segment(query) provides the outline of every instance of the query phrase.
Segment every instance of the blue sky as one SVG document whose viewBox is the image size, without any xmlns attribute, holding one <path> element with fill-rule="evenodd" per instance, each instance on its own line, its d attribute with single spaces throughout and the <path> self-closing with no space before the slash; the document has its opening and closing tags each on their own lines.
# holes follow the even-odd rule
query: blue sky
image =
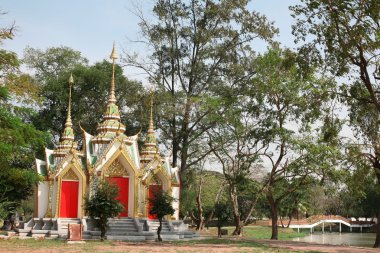
<svg viewBox="0 0 380 253">
<path fill-rule="evenodd" d="M 28 46 L 35 48 L 44 49 L 48 47 L 64 45 L 79 51 L 93 63 L 109 57 L 113 41 L 115 41 L 120 53 L 122 48 L 132 51 L 143 51 L 143 49 L 131 43 L 128 39 L 137 39 L 139 30 L 138 19 L 131 11 L 135 2 L 140 5 L 145 15 L 149 17 L 154 1 L 150 0 L 139 1 L 135 0 L 67 0 L 63 1 L 53 0 L 0 0 L 0 10 L 8 12 L 6 16 L 0 16 L 0 26 L 4 26 L 15 21 L 18 28 L 16 36 L 12 41 L 4 42 L 3 48 L 14 51 L 21 56 L 24 48 Z M 280 35 L 277 39 L 285 46 L 294 47 L 293 38 L 291 34 L 291 24 L 293 23 L 288 6 L 298 4 L 299 0 L 274 0 L 270 1 L 260 0 L 253 0 L 249 5 L 250 9 L 258 11 L 266 15 L 280 30 Z M 258 44 L 257 49 L 262 50 L 266 45 Z"/>
</svg>

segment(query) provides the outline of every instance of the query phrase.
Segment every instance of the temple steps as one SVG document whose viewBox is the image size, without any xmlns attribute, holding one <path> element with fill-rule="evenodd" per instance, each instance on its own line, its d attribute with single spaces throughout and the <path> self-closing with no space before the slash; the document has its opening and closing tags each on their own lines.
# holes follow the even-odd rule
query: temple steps
<svg viewBox="0 0 380 253">
<path fill-rule="evenodd" d="M 149 221 L 150 225 L 149 226 L 151 231 L 155 231 L 155 233 L 158 229 L 159 225 L 159 221 L 151 220 Z M 161 232 L 169 232 L 171 231 L 169 225 L 167 221 L 162 221 L 162 228 Z"/>
<path fill-rule="evenodd" d="M 68 224 L 83 224 L 83 239 L 100 239 L 100 230 L 96 226 L 96 222 L 89 219 L 51 218 L 34 218 L 23 224 L 23 227 L 16 230 L 20 237 L 51 238 L 57 238 L 66 239 L 68 230 L 67 231 Z M 156 220 L 149 220 L 146 218 L 114 218 L 108 220 L 109 227 L 106 234 L 106 238 L 109 240 L 136 241 L 148 241 L 157 239 L 157 230 L 160 223 Z M 181 221 L 163 221 L 161 235 L 164 240 L 176 240 L 184 238 L 191 238 L 198 237 L 199 235 L 188 229 L 186 224 Z"/>
</svg>

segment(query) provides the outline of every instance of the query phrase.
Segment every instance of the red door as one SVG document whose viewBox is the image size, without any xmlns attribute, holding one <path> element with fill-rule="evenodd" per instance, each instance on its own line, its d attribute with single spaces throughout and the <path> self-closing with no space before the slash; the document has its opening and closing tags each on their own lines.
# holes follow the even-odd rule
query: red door
<svg viewBox="0 0 380 253">
<path fill-rule="evenodd" d="M 113 183 L 117 185 L 119 189 L 119 193 L 118 197 L 115 198 L 118 199 L 124 207 L 124 211 L 120 213 L 119 217 L 128 217 L 128 210 L 129 182 L 129 178 L 119 177 L 108 177 L 107 180 L 108 182 Z"/>
<path fill-rule="evenodd" d="M 79 182 L 77 181 L 62 181 L 61 191 L 60 210 L 60 217 L 65 218 L 77 218 L 78 210 L 78 202 Z"/>
<path fill-rule="evenodd" d="M 151 200 L 154 200 L 155 194 L 161 190 L 162 190 L 162 185 L 149 185 L 149 190 L 148 197 L 149 201 L 148 208 L 148 218 L 151 219 L 157 219 L 157 216 L 155 215 L 151 215 L 150 212 L 152 208 L 152 205 Z"/>
</svg>

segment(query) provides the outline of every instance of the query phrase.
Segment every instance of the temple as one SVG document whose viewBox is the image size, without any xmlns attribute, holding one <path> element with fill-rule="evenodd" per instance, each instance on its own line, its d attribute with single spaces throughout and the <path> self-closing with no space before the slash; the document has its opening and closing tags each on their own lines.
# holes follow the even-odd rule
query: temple
<svg viewBox="0 0 380 253">
<path fill-rule="evenodd" d="M 150 119 L 149 126 L 143 146 L 140 151 L 138 144 L 138 134 L 131 136 L 125 135 L 126 126 L 122 124 L 115 94 L 115 61 L 117 57 L 114 46 L 110 57 L 113 63 L 112 78 L 108 100 L 102 120 L 98 125 L 95 135 L 91 135 L 81 128 L 83 144 L 80 150 L 75 140 L 75 134 L 73 130 L 73 123 L 71 117 L 71 92 L 74 81 L 72 75 L 69 80 L 69 96 L 67 117 L 59 143 L 54 150 L 45 149 L 45 160 L 36 159 L 36 171 L 45 179 L 37 186 L 35 201 L 35 218 L 68 218 L 83 219 L 86 215 L 84 208 L 84 197 L 92 194 L 99 180 L 104 179 L 117 185 L 119 189 L 119 194 L 118 198 L 125 207 L 119 218 L 125 217 L 155 219 L 149 213 L 150 206 L 148 200 L 154 193 L 160 189 L 167 192 L 178 201 L 172 203 L 176 213 L 167 219 L 179 220 L 179 201 L 180 187 L 178 169 L 171 167 L 168 158 L 164 158 L 160 154 L 154 129 L 153 116 L 153 90 L 151 94 Z"/>
</svg>

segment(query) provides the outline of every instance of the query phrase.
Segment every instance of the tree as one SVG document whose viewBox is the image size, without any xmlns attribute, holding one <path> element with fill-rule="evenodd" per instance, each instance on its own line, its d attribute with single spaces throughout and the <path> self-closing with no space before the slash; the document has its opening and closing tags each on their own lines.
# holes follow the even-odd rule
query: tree
<svg viewBox="0 0 380 253">
<path fill-rule="evenodd" d="M 185 190 L 181 190 L 181 198 L 180 213 L 184 216 L 189 216 L 196 225 L 196 230 L 203 230 L 214 217 L 215 205 L 218 201 L 227 199 L 226 186 L 223 175 L 219 172 L 215 171 L 208 171 L 203 168 L 199 169 L 193 169 L 184 174 L 182 180 L 185 181 L 188 186 Z"/>
<path fill-rule="evenodd" d="M 277 222 L 278 218 L 278 211 L 285 198 L 302 186 L 313 182 L 310 177 L 318 177 L 322 183 L 329 178 L 334 176 L 335 158 L 339 156 L 339 150 L 337 145 L 332 145 L 336 139 L 339 131 L 334 131 L 340 124 L 332 124 L 330 114 L 334 115 L 325 104 L 329 99 L 329 89 L 333 86 L 329 81 L 322 78 L 316 79 L 314 68 L 305 68 L 299 55 L 288 49 L 282 49 L 275 47 L 268 50 L 265 54 L 258 57 L 256 63 L 257 74 L 253 80 L 250 93 L 255 102 L 252 110 L 257 113 L 258 122 L 256 127 L 260 133 L 261 141 L 269 145 L 259 155 L 269 166 L 269 172 L 262 182 L 266 186 L 265 193 L 270 209 L 272 220 L 272 239 L 278 240 Z M 324 124 L 318 128 L 312 126 L 320 119 Z M 284 184 L 288 186 L 284 191 L 275 191 L 282 188 L 277 186 Z M 326 138 L 327 132 L 331 137 Z"/>
<path fill-rule="evenodd" d="M 309 61 L 323 61 L 326 68 L 333 75 L 342 80 L 340 87 L 342 91 L 339 95 L 349 108 L 350 123 L 353 127 L 364 148 L 358 151 L 356 158 L 365 160 L 372 168 L 378 184 L 380 186 L 380 144 L 378 135 L 380 110 L 379 90 L 378 81 L 380 77 L 380 38 L 379 34 L 380 18 L 380 3 L 376 1 L 361 1 L 357 0 L 351 1 L 305 0 L 302 4 L 291 7 L 297 23 L 292 27 L 297 42 L 308 41 L 300 47 L 300 51 L 312 56 Z M 374 247 L 380 247 L 380 223 L 378 222 Z M 380 221 L 380 212 L 376 215 Z M 380 204 L 380 192 L 378 198 Z"/>
<path fill-rule="evenodd" d="M 162 190 L 160 190 L 155 193 L 152 198 L 149 199 L 151 206 L 150 214 L 156 216 L 159 221 L 159 226 L 157 230 L 158 241 L 162 242 L 161 234 L 162 226 L 162 222 L 163 218 L 167 215 L 173 215 L 175 211 L 173 207 L 172 206 L 172 202 L 176 200 L 167 193 Z"/>
<path fill-rule="evenodd" d="M 222 236 L 221 229 L 230 218 L 231 216 L 231 206 L 229 203 L 225 203 L 221 202 L 220 203 L 216 203 L 214 208 L 215 210 L 215 216 L 217 219 L 218 237 L 221 238 Z"/>
<path fill-rule="evenodd" d="M 68 95 L 65 89 L 68 78 L 72 74 L 74 78 L 74 89 L 72 97 L 72 118 L 75 123 L 73 127 L 76 133 L 80 133 L 79 123 L 88 132 L 92 134 L 96 133 L 97 122 L 99 123 L 104 112 L 112 75 L 112 64 L 106 61 L 96 63 L 93 65 L 86 65 L 87 60 L 81 57 L 81 53 L 66 47 L 50 48 L 45 51 L 30 48 L 25 52 L 24 60 L 30 68 L 36 71 L 36 78 L 40 86 L 39 95 L 44 98 L 39 114 L 33 118 L 33 123 L 42 130 L 49 131 L 55 136 L 59 136 L 66 118 L 67 105 L 63 102 Z M 121 117 L 126 121 L 127 131 L 127 135 L 135 135 L 143 126 L 146 127 L 148 123 L 148 116 L 145 112 L 144 108 L 148 107 L 148 103 L 145 103 L 148 94 L 140 83 L 127 79 L 123 74 L 123 69 L 117 64 L 115 69 L 116 89 L 116 99 L 121 112 Z"/>
<path fill-rule="evenodd" d="M 244 95 L 240 94 L 234 102 L 231 103 L 221 116 L 224 120 L 208 131 L 210 148 L 215 156 L 218 164 L 220 164 L 226 181 L 228 186 L 228 194 L 231 202 L 235 228 L 232 235 L 242 235 L 243 228 L 249 222 L 258 200 L 266 185 L 261 185 L 257 182 L 261 169 L 258 158 L 258 155 L 261 150 L 266 148 L 266 144 L 259 139 L 255 130 L 258 122 L 252 119 L 252 114 L 246 110 L 252 101 Z M 256 179 L 253 175 L 257 174 Z"/>
<path fill-rule="evenodd" d="M 117 217 L 125 208 L 120 202 L 117 198 L 119 190 L 117 186 L 113 184 L 109 184 L 106 180 L 101 180 L 98 184 L 93 195 L 91 197 L 87 197 L 85 201 L 85 209 L 89 216 L 94 219 L 101 232 L 101 239 L 104 240 L 105 236 L 108 226 L 108 219 L 110 218 Z"/>
<path fill-rule="evenodd" d="M 1 166 L 0 173 L 0 219 L 4 219 L 11 212 L 13 212 L 21 205 L 22 201 L 30 197 L 33 193 L 33 189 L 38 183 L 40 179 L 37 173 L 33 170 L 34 158 L 35 153 L 41 152 L 48 139 L 48 135 L 38 130 L 26 120 L 34 111 L 29 109 L 24 109 L 13 103 L 14 87 L 10 85 L 10 79 L 20 75 L 19 67 L 20 63 L 16 53 L 1 49 L 0 50 L 0 145 L 0 162 Z M 0 28 L 0 46 L 4 39 L 12 39 L 14 36 L 14 24 L 10 27 L 6 28 Z M 24 97 L 28 95 L 27 90 L 23 90 Z"/>
<path fill-rule="evenodd" d="M 127 54 L 125 60 L 126 64 L 142 69 L 149 74 L 151 81 L 157 84 L 157 90 L 161 97 L 159 115 L 159 127 L 162 134 L 162 139 L 172 152 L 172 166 L 179 166 L 182 173 L 199 162 L 212 152 L 202 141 L 207 130 L 211 128 L 216 117 L 209 117 L 218 110 L 218 100 L 212 98 L 218 90 L 219 84 L 223 83 L 225 77 L 233 76 L 238 71 L 245 71 L 247 79 L 253 73 L 241 58 L 248 59 L 253 56 L 252 44 L 255 39 L 270 40 L 277 31 L 264 16 L 254 11 L 249 11 L 247 7 L 248 1 L 191 0 L 185 1 L 158 0 L 153 9 L 156 21 L 151 23 L 146 20 L 140 12 L 136 13 L 141 19 L 140 24 L 144 42 L 152 52 L 149 62 L 140 61 L 134 54 Z"/>
<path fill-rule="evenodd" d="M 23 61 L 29 68 L 35 71 L 35 75 L 37 79 L 41 82 L 45 82 L 51 79 L 58 79 L 60 74 L 63 72 L 67 72 L 71 70 L 78 65 L 88 65 L 88 60 L 82 56 L 80 52 L 64 46 L 58 47 L 52 47 L 48 48 L 44 51 L 34 48 L 28 47 L 24 50 L 24 54 Z"/>
</svg>

